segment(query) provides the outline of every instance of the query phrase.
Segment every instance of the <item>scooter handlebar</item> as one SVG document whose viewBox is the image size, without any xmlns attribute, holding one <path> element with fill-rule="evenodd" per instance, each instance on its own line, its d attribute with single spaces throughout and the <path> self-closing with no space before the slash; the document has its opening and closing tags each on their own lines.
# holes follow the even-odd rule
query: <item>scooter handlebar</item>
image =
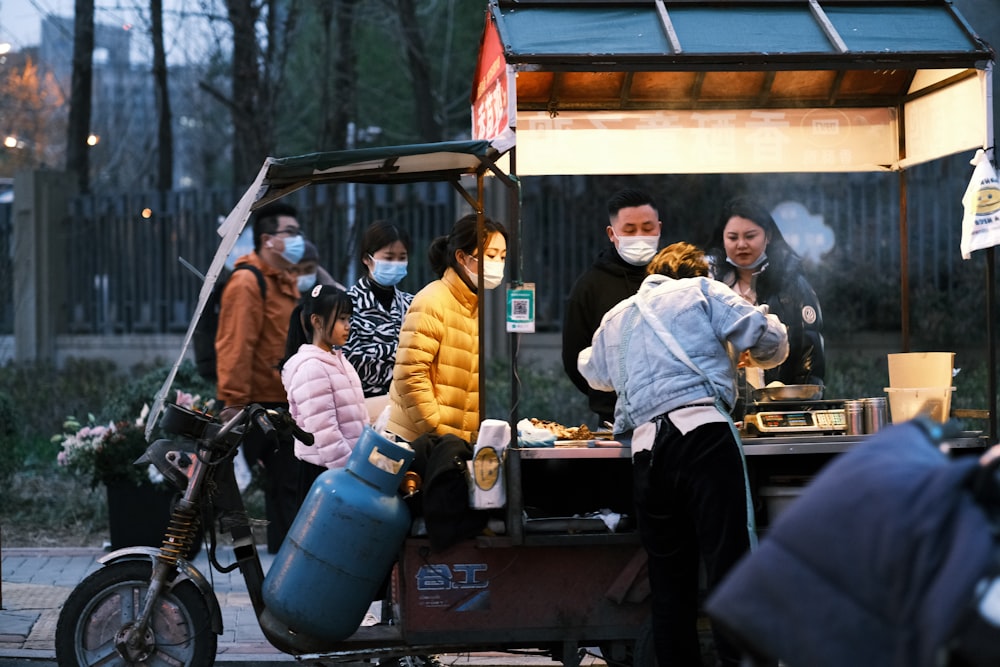
<svg viewBox="0 0 1000 667">
<path fill-rule="evenodd" d="M 253 424 L 269 440 L 277 442 L 277 431 L 291 432 L 297 440 L 308 446 L 314 445 L 314 435 L 300 428 L 286 409 L 265 408 L 258 404 L 254 403 L 245 406 L 234 413 L 232 417 L 224 421 L 211 439 L 217 442 L 224 442 L 230 432 L 236 431 L 239 427 L 245 424 Z"/>
<path fill-rule="evenodd" d="M 270 439 L 276 439 L 276 429 L 269 418 L 268 411 L 260 405 L 254 404 L 249 407 L 250 415 L 250 419 L 260 430 L 264 435 Z"/>
<path fill-rule="evenodd" d="M 267 411 L 269 420 L 280 429 L 286 429 L 292 432 L 295 438 L 307 446 L 311 446 L 315 443 L 313 434 L 302 429 L 297 425 L 288 411 L 281 409 L 270 409 Z"/>
</svg>

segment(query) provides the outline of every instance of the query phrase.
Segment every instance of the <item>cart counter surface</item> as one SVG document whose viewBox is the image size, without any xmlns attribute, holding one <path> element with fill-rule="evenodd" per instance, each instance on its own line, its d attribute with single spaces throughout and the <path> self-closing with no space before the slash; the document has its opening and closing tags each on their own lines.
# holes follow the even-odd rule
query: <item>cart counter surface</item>
<svg viewBox="0 0 1000 667">
<path fill-rule="evenodd" d="M 870 435 L 821 435 L 810 434 L 798 436 L 763 436 L 757 437 L 741 436 L 746 456 L 803 454 L 834 454 L 847 451 L 865 440 Z M 987 438 L 979 431 L 964 431 L 943 441 L 941 447 L 947 450 L 978 449 L 987 447 Z"/>
<path fill-rule="evenodd" d="M 805 434 L 796 436 L 753 436 L 741 435 L 745 454 L 749 456 L 807 454 L 831 454 L 842 453 L 863 442 L 870 435 L 827 435 Z M 608 459 L 631 458 L 631 448 L 626 442 L 604 442 L 596 446 L 587 441 L 575 446 L 521 447 L 515 448 L 520 459 Z M 974 449 L 986 448 L 988 438 L 980 431 L 964 431 L 942 442 L 942 447 L 949 450 Z"/>
</svg>

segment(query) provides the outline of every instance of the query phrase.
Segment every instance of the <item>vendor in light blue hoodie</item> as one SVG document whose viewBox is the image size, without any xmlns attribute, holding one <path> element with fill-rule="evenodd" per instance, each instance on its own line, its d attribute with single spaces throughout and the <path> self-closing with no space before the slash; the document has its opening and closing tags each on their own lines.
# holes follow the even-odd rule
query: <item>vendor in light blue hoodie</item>
<svg viewBox="0 0 1000 667">
<path fill-rule="evenodd" d="M 786 327 L 764 307 L 754 307 L 726 286 L 708 277 L 708 263 L 702 250 L 688 243 L 676 243 L 660 251 L 648 265 L 648 274 L 636 295 L 618 304 L 605 315 L 590 347 L 579 353 L 579 370 L 593 388 L 617 393 L 614 430 L 618 433 L 636 429 L 632 445 L 635 504 L 640 536 L 647 553 L 651 588 L 654 637 L 659 665 L 701 664 L 697 629 L 700 557 L 704 560 L 708 589 L 712 589 L 756 541 L 753 516 L 741 443 L 729 413 L 737 400 L 736 367 L 741 355 L 748 351 L 751 364 L 770 369 L 785 360 L 788 350 Z M 718 633 L 714 633 L 721 665 L 739 665 L 740 654 Z M 655 428 L 655 437 L 643 437 Z"/>
</svg>

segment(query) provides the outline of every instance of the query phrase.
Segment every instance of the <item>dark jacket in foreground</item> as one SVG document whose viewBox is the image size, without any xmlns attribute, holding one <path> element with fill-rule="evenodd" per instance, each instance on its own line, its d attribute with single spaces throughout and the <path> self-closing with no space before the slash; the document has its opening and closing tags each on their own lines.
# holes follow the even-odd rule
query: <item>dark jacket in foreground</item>
<svg viewBox="0 0 1000 667">
<path fill-rule="evenodd" d="M 969 490 L 969 479 L 981 469 L 975 456 L 951 460 L 937 450 L 914 421 L 884 430 L 829 464 L 769 529 L 758 550 L 740 562 L 707 601 L 707 613 L 760 655 L 781 659 L 788 667 L 929 667 L 942 664 L 937 654 L 962 625 L 961 616 L 971 603 L 975 584 L 990 568 L 995 551 L 990 521 Z"/>
</svg>

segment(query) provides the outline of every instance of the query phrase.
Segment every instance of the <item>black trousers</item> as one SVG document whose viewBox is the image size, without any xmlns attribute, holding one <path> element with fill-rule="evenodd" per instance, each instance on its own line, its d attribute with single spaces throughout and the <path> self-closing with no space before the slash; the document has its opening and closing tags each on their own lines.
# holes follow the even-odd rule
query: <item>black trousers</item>
<svg viewBox="0 0 1000 667">
<path fill-rule="evenodd" d="M 244 441 L 244 453 L 251 467 L 259 462 L 262 467 L 262 476 L 264 483 L 265 507 L 265 516 L 268 522 L 267 529 L 267 547 L 269 554 L 277 553 L 294 520 L 305 493 L 299 489 L 303 479 L 300 473 L 301 461 L 294 456 L 294 439 L 291 434 L 279 433 L 277 443 L 265 437 L 256 429 L 252 429 L 247 435 Z M 261 404 L 265 407 L 280 407 L 273 404 Z"/>
<path fill-rule="evenodd" d="M 654 640 L 659 667 L 693 667 L 702 665 L 697 627 L 699 607 L 699 560 L 704 561 L 708 590 L 712 589 L 750 548 L 746 479 L 742 456 L 728 423 L 708 423 L 683 436 L 667 419 L 660 419 L 652 451 L 635 453 L 633 464 L 635 503 L 640 538 L 648 555 L 648 571 L 651 588 Z M 713 632 L 721 665 L 739 665 L 739 653 L 719 632 Z"/>
<path fill-rule="evenodd" d="M 300 506 L 305 499 L 314 481 L 324 472 L 328 470 L 326 467 L 300 460 L 299 463 L 299 482 L 298 486 L 299 500 Z"/>
</svg>

